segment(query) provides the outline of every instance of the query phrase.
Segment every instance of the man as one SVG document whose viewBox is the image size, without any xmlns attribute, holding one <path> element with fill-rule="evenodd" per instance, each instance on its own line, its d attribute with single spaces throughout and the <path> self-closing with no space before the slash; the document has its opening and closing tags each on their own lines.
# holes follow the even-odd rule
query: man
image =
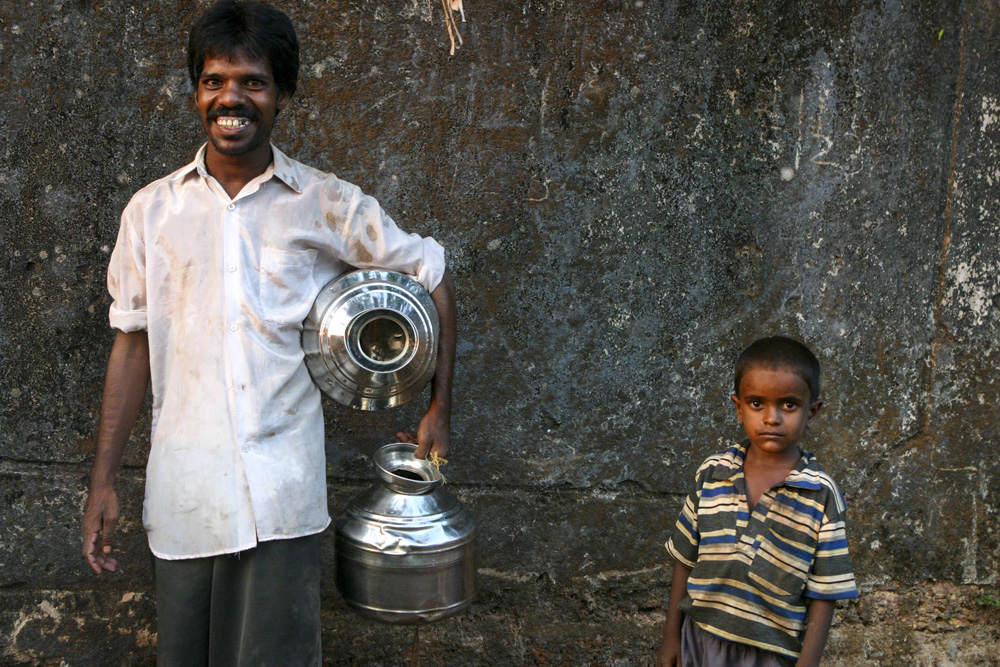
<svg viewBox="0 0 1000 667">
<path fill-rule="evenodd" d="M 159 665 L 319 664 L 319 534 L 328 526 L 323 427 L 319 392 L 306 371 L 300 341 L 301 325 L 320 287 L 351 266 L 384 268 L 413 275 L 429 291 L 441 317 L 441 341 L 429 409 L 418 426 L 418 456 L 448 454 L 452 373 L 455 345 L 454 291 L 441 248 L 433 239 L 403 233 L 378 205 L 355 186 L 291 160 L 269 143 L 273 122 L 295 91 L 298 68 L 298 44 L 293 25 L 282 12 L 261 3 L 223 0 L 209 8 L 191 30 L 187 62 L 208 141 L 191 164 L 139 191 L 126 208 L 108 272 L 111 325 L 119 330 L 109 358 L 98 438 L 82 532 L 84 557 L 96 573 L 117 569 L 112 547 L 119 506 L 113 480 L 150 380 L 153 388 L 153 419 L 143 518 L 155 564 Z"/>
</svg>

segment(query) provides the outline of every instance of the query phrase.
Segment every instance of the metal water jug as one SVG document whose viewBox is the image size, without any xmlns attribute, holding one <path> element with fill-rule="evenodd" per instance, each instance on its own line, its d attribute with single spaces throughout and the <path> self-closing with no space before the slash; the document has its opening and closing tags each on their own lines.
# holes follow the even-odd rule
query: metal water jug
<svg viewBox="0 0 1000 667">
<path fill-rule="evenodd" d="M 360 615 L 385 623 L 408 625 L 431 623 L 451 616 L 467 607 L 475 597 L 477 523 L 471 513 L 453 496 L 442 487 L 443 478 L 437 468 L 427 461 L 415 458 L 416 444 L 397 443 L 380 447 L 374 458 L 379 481 L 351 502 L 335 523 L 336 584 L 346 602 Z"/>
<path fill-rule="evenodd" d="M 342 275 L 321 289 L 303 326 L 302 343 L 307 368 L 314 381 L 324 393 L 343 405 L 364 410 L 376 410 L 398 406 L 417 396 L 434 374 L 439 336 L 439 322 L 437 310 L 429 294 L 412 278 L 392 271 L 364 269 Z"/>
</svg>

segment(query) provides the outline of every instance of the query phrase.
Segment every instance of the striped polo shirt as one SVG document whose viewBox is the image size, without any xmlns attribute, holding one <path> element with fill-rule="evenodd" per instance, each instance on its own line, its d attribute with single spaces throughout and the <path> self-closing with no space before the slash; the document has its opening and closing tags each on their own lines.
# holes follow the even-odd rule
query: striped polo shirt
<svg viewBox="0 0 1000 667">
<path fill-rule="evenodd" d="M 819 466 L 814 456 L 804 451 L 796 467 L 782 483 L 763 493 L 751 515 L 748 510 L 743 464 L 748 444 L 743 442 L 705 460 L 696 473 L 696 490 L 688 496 L 666 548 L 672 557 L 692 569 L 681 610 L 706 631 L 723 639 L 750 645 L 794 659 L 800 654 L 806 621 L 807 598 L 832 600 L 858 597 L 848 551 L 845 528 L 845 502 L 839 487 Z"/>
</svg>

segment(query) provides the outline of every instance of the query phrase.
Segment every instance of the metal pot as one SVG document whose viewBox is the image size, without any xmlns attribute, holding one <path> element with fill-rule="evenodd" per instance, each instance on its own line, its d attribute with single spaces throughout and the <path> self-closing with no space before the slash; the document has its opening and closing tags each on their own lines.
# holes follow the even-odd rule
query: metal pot
<svg viewBox="0 0 1000 667">
<path fill-rule="evenodd" d="M 377 410 L 401 405 L 418 395 L 434 374 L 439 334 L 439 322 L 436 308 L 428 293 L 414 280 L 400 273 L 382 270 L 364 269 L 342 275 L 324 287 L 319 293 L 303 326 L 302 342 L 306 365 L 313 379 L 323 392 L 341 404 L 364 410 Z"/>
<path fill-rule="evenodd" d="M 345 601 L 360 615 L 382 622 L 403 625 L 426 624 L 447 618 L 467 607 L 475 597 L 477 523 L 471 513 L 453 496 L 441 487 L 444 478 L 430 462 L 413 457 L 417 445 L 397 443 L 379 448 L 374 458 L 379 479 L 370 489 L 353 500 L 335 522 L 336 583 Z"/>
</svg>

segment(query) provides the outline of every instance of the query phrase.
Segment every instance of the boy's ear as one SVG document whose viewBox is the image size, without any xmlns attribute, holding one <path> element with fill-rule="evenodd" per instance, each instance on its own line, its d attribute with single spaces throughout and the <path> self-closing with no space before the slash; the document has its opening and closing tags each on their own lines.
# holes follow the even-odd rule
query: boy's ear
<svg viewBox="0 0 1000 667">
<path fill-rule="evenodd" d="M 742 425 L 742 417 L 741 408 L 739 400 L 739 396 L 735 393 L 731 393 L 730 397 L 736 409 L 738 421 L 739 424 Z"/>
<path fill-rule="evenodd" d="M 820 411 L 824 404 L 822 400 L 818 400 L 813 402 L 809 405 L 809 413 L 807 418 L 806 427 L 811 428 L 813 421 Z"/>
</svg>

